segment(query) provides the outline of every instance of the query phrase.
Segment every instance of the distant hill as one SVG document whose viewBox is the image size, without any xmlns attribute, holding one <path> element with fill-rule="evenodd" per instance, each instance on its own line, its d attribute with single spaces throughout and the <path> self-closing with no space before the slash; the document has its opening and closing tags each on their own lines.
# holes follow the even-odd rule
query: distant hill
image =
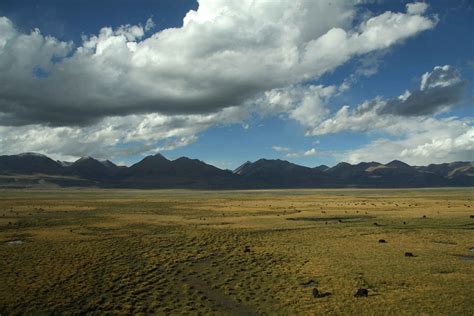
<svg viewBox="0 0 474 316">
<path fill-rule="evenodd" d="M 323 181 L 328 179 L 329 175 L 319 170 L 298 165 L 282 160 L 273 160 L 261 159 L 253 163 L 247 162 L 235 170 L 234 173 L 239 175 L 246 184 L 247 187 L 319 187 Z"/>
<path fill-rule="evenodd" d="M 66 166 L 64 169 L 64 173 L 70 175 L 75 175 L 89 180 L 104 181 L 113 176 L 117 174 L 121 169 L 113 163 L 108 160 L 104 161 L 100 161 L 95 159 L 91 157 L 83 157 L 71 164 Z"/>
<path fill-rule="evenodd" d="M 74 162 L 63 162 L 55 161 L 46 156 L 34 153 L 23 153 L 25 154 L 0 156 L 0 187 L 25 187 L 41 185 L 68 186 L 86 186 L 128 188 L 183 188 L 228 189 L 277 188 L 336 188 L 340 187 L 383 188 L 463 186 L 474 186 L 474 162 L 458 162 L 438 164 L 431 164 L 427 166 L 412 166 L 397 160 L 384 164 L 376 162 L 363 162 L 354 165 L 342 162 L 332 167 L 323 165 L 311 168 L 294 164 L 284 160 L 275 160 L 261 159 L 254 162 L 247 161 L 233 171 L 223 170 L 196 159 L 182 157 L 175 160 L 169 160 L 160 154 L 148 156 L 130 167 L 118 166 L 108 160 L 102 161 L 89 157 L 84 157 Z"/>
<path fill-rule="evenodd" d="M 0 156 L 0 174 L 33 174 L 37 173 L 48 174 L 60 174 L 64 171 L 62 165 L 46 156 L 40 154 L 32 153 L 24 153 L 17 155 L 6 155 Z"/>
<path fill-rule="evenodd" d="M 328 171 L 326 170 L 330 169 L 330 167 L 326 165 L 321 165 L 316 167 L 315 167 L 312 169 L 323 171 Z"/>
<path fill-rule="evenodd" d="M 438 175 L 447 179 L 451 182 L 457 183 L 458 185 L 462 185 L 469 186 L 473 185 L 474 171 L 474 162 L 454 162 L 450 163 L 436 164 L 431 164 L 425 167 L 424 166 L 414 167 L 421 171 Z"/>
<path fill-rule="evenodd" d="M 171 161 L 159 154 L 151 156 L 148 156 L 139 162 L 119 172 L 114 181 L 115 186 L 119 186 L 143 188 L 173 188 L 177 187 L 196 188 L 215 188 L 232 186 L 238 183 L 238 177 L 230 171 L 220 169 L 196 159 L 191 159 L 184 157 Z"/>
</svg>

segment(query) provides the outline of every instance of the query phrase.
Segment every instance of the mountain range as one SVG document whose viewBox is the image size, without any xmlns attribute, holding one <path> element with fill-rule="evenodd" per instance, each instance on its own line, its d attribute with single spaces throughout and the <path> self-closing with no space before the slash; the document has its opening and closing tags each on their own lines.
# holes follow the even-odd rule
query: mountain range
<svg viewBox="0 0 474 316">
<path fill-rule="evenodd" d="M 246 162 L 233 171 L 221 169 L 198 160 L 182 157 L 172 161 L 159 154 L 148 156 L 130 167 L 118 166 L 109 160 L 101 161 L 87 156 L 73 162 L 56 161 L 44 155 L 33 153 L 24 153 L 17 155 L 0 155 L 0 187 L 27 187 L 46 186 L 79 187 L 130 188 L 171 188 L 228 189 L 291 188 L 332 188 L 349 187 L 372 188 L 436 187 L 451 186 L 474 186 L 474 161 L 433 164 L 426 166 L 412 166 L 397 160 L 384 164 L 376 162 L 363 162 L 354 165 L 342 162 L 332 167 L 321 165 L 313 168 L 302 166 L 278 159 L 273 160 L 261 159 L 254 162 Z"/>
</svg>

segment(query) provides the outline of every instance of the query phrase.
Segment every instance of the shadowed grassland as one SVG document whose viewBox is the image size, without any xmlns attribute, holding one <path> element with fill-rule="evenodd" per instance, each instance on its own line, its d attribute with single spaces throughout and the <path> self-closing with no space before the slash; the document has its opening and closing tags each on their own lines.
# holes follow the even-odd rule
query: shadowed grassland
<svg viewBox="0 0 474 316">
<path fill-rule="evenodd" d="M 415 314 L 473 315 L 474 311 L 474 260 L 469 260 L 474 254 L 474 206 L 472 189 L 404 190 L 309 190 L 207 191 L 164 190 L 156 191 L 104 190 L 0 191 L 0 314 L 86 313 L 151 314 Z M 354 298 L 357 288 L 368 288 L 369 297 Z M 315 287 L 331 294 L 315 299 L 311 291 Z M 404 252 L 412 252 L 416 257 L 405 257 Z"/>
</svg>

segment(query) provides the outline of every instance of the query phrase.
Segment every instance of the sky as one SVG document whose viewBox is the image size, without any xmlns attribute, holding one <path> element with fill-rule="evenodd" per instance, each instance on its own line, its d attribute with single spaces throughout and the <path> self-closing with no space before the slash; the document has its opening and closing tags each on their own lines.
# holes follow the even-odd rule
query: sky
<svg viewBox="0 0 474 316">
<path fill-rule="evenodd" d="M 91 1 L 81 0 L 1 0 L 0 5 L 0 154 L 35 152 L 45 154 L 55 159 L 72 161 L 84 156 L 111 160 L 120 164 L 131 165 L 148 155 L 161 153 L 172 160 L 182 156 L 198 159 L 225 169 L 233 169 L 245 162 L 262 158 L 281 159 L 312 167 L 324 164 L 331 166 L 341 162 L 377 161 L 383 163 L 398 159 L 413 165 L 474 160 L 474 3 L 470 1 L 356 1 L 336 0 L 306 1 L 202 0 L 198 1 L 118 0 Z"/>
</svg>

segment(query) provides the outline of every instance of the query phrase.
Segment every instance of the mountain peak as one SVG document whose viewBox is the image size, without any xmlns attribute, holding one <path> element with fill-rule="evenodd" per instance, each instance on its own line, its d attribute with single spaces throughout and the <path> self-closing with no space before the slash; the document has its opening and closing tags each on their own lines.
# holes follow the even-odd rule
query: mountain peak
<svg viewBox="0 0 474 316">
<path fill-rule="evenodd" d="M 142 159 L 142 161 L 148 160 L 157 161 L 171 161 L 169 160 L 161 154 L 159 153 L 155 153 L 157 154 L 147 156 Z"/>
<path fill-rule="evenodd" d="M 242 174 L 248 166 L 249 167 L 252 163 L 249 161 L 247 161 L 241 165 L 234 170 L 233 173 L 236 174 Z"/>
<path fill-rule="evenodd" d="M 313 169 L 321 171 L 325 171 L 329 169 L 330 169 L 330 167 L 326 165 L 322 164 L 322 165 L 314 167 Z"/>
<path fill-rule="evenodd" d="M 156 153 L 158 154 L 145 156 L 142 160 L 134 164 L 134 165 L 138 165 L 151 164 L 162 162 L 170 162 L 170 160 L 169 160 L 162 155 L 158 153 Z"/>
<path fill-rule="evenodd" d="M 9 173 L 18 174 L 57 174 L 61 172 L 61 165 L 47 156 L 37 153 L 28 152 L 15 155 L 8 155 L 0 156 L 0 173 L 4 173 L 9 174 Z"/>
<path fill-rule="evenodd" d="M 409 165 L 399 160 L 394 160 L 386 164 L 386 166 L 394 168 L 412 168 Z"/>
<path fill-rule="evenodd" d="M 144 175 L 152 176 L 158 174 L 166 174 L 173 173 L 172 162 L 160 154 L 158 152 L 157 154 L 144 157 L 142 160 L 136 163 L 129 168 L 128 167 L 128 172 Z"/>
<path fill-rule="evenodd" d="M 92 161 L 97 161 L 97 160 L 89 156 L 84 156 L 75 161 L 77 162 Z"/>
</svg>

